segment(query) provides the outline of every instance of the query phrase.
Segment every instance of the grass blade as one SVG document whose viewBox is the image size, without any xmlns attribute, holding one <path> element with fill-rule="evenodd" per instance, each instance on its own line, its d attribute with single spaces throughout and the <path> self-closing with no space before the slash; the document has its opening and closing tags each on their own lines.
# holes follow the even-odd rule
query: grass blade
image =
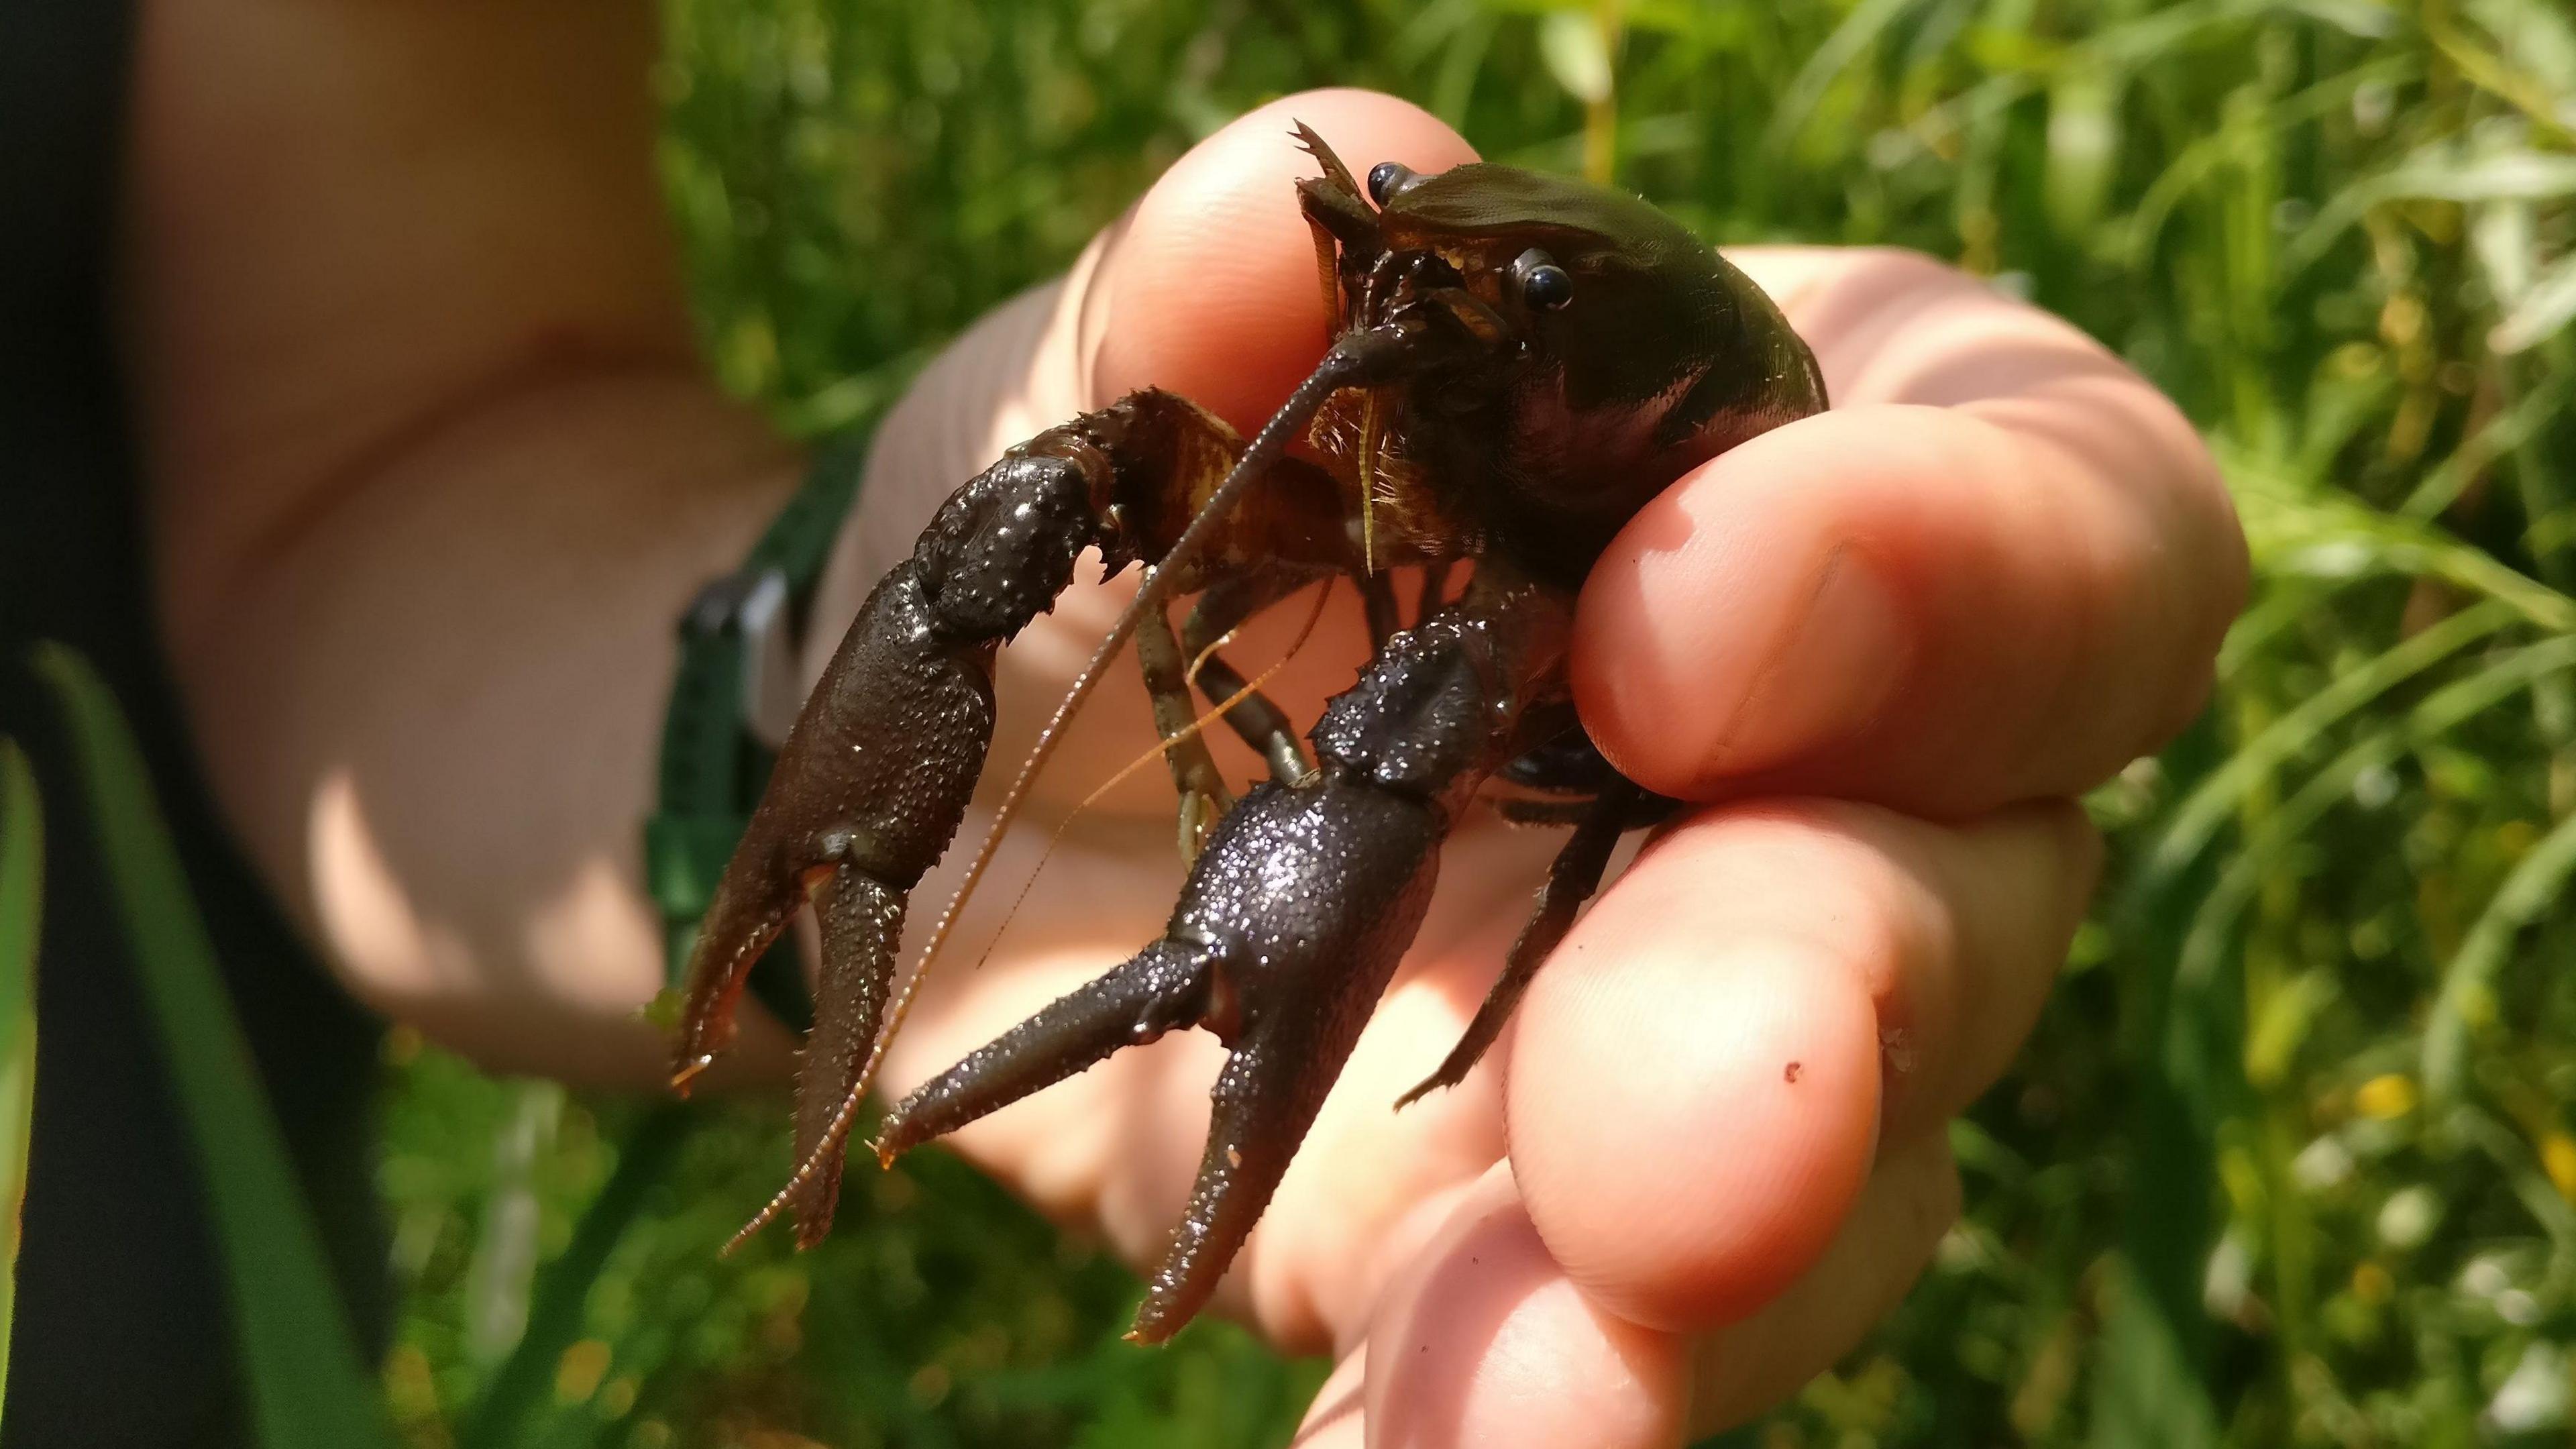
<svg viewBox="0 0 2576 1449">
<path fill-rule="evenodd" d="M 36 670 L 54 692 L 76 754 L 105 869 L 138 978 L 196 1154 L 235 1315 L 235 1339 L 258 1441 L 266 1449 L 350 1449 L 390 1443 L 373 1384 L 326 1266 L 319 1232 L 293 1174 L 280 1129 L 271 1111 L 131 732 L 104 683 L 78 653 L 47 643 L 33 651 Z"/>
<path fill-rule="evenodd" d="M 2556 902 L 2576 869 L 2576 814 L 2563 819 L 2524 854 L 2488 902 L 2447 967 L 2424 1034 L 2424 1071 L 2427 1094 L 2437 1101 L 2455 1100 L 2464 1083 L 2471 1027 L 2493 1016 L 2492 982 L 2521 930 L 2535 921 Z"/>
<path fill-rule="evenodd" d="M 22 1211 L 25 1195 L 36 1061 L 35 966 L 40 930 L 44 840 L 39 792 L 27 757 L 14 741 L 0 737 L 0 1214 L 0 1316 L 0 1402 L 4 1404 Z"/>
<path fill-rule="evenodd" d="M 2347 671 L 2241 746 L 2182 802 L 2148 856 L 2150 873 L 2169 876 L 2189 863 L 2234 814 L 2242 798 L 2330 727 L 2400 684 L 2514 622 L 2509 607 L 2492 601 L 2472 606 L 2392 646 L 2365 663 Z"/>
<path fill-rule="evenodd" d="M 1807 123 L 1836 78 L 1861 57 L 1906 11 L 1912 0 L 1863 0 L 1811 55 L 1782 93 L 1763 144 L 1774 155 L 1786 150 L 1798 131 Z"/>
<path fill-rule="evenodd" d="M 663 1180 L 700 1112 L 691 1104 L 665 1103 L 647 1113 L 622 1142 L 614 1172 L 586 1210 L 564 1252 L 539 1272 L 533 1289 L 524 1332 L 489 1382 L 480 1400 L 462 1419 L 458 1442 L 468 1449 L 504 1449 L 527 1440 L 531 1417 L 544 1407 L 562 1355 L 579 1338 L 586 1303 L 610 1256 L 644 1206 L 651 1189 Z"/>
<path fill-rule="evenodd" d="M 2119 1049 L 2129 1068 L 2125 1136 L 2133 1177 L 2123 1199 L 2093 1380 L 2091 1443 L 2102 1446 L 2152 1445 L 2204 1449 L 2219 1442 L 2217 1409 L 2209 1387 L 2210 1327 L 2201 1297 L 2206 1268 L 2220 1228 L 2212 1213 L 2218 1196 L 2217 1134 L 2242 1090 L 2242 1054 L 2221 971 L 2187 977 L 2174 970 L 2191 902 L 2205 896 L 2217 862 L 2208 856 L 2185 856 L 2169 871 L 2144 873 L 2127 884 L 2107 913 L 2127 977 Z M 2188 800 L 2219 771 L 2215 731 L 2204 727 L 2186 734 L 2165 757 Z"/>
<path fill-rule="evenodd" d="M 2463 203 L 2507 199 L 2549 200 L 2576 194 L 2576 158 L 2520 150 L 2464 159 L 2447 143 L 2426 149 L 2380 175 L 2352 184 L 2320 207 L 2312 221 L 2294 238 L 2281 267 L 2282 275 L 2294 275 L 2321 258 L 2334 241 L 2374 207 L 2402 200 L 2437 200 Z"/>
<path fill-rule="evenodd" d="M 2509 315 L 2489 334 L 2489 347 L 2494 353 L 2507 354 L 2527 350 L 2555 334 L 2576 318 L 2576 257 L 2562 258 L 2551 270 L 2538 279 Z"/>
<path fill-rule="evenodd" d="M 2186 979 L 2207 976 L 2240 915 L 2266 880 L 2273 878 L 2293 850 L 2306 843 L 2329 810 L 2350 800 L 2356 783 L 2367 771 L 2392 765 L 2410 749 L 2421 749 L 2479 713 L 2576 666 L 2576 638 L 2562 637 L 2517 649 L 2434 692 L 2400 724 L 2366 734 L 2314 774 L 2265 818 L 2228 862 L 2198 906 L 2177 969 Z"/>
</svg>

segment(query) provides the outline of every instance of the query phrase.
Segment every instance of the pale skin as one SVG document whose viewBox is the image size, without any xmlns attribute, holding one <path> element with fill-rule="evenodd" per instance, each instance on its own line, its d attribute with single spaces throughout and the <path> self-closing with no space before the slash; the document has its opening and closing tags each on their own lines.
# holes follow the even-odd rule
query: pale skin
<svg viewBox="0 0 2576 1449">
<path fill-rule="evenodd" d="M 1837 1357 L 1904 1293 L 1957 1209 L 1943 1125 L 2002 1071 L 2036 1014 L 2091 888 L 2099 847 L 2071 797 L 2167 739 L 2196 711 L 2246 567 L 2232 512 L 2194 435 L 2166 401 L 2072 329 L 1924 259 L 1888 252 L 1782 249 L 1738 253 L 1819 352 L 1838 407 L 1746 445 L 1685 479 L 1637 520 L 1594 571 L 1579 608 L 1575 678 L 1588 727 L 1629 775 L 1699 803 L 1608 890 L 1534 985 L 1514 1030 L 1466 1083 L 1397 1114 L 1388 1105 L 1440 1058 L 1484 988 L 1556 837 L 1471 824 L 1448 849 L 1440 903 L 1220 1303 L 1288 1350 L 1336 1356 L 1303 1443 L 1668 1445 L 1758 1412 Z M 215 1 L 144 6 L 126 262 L 129 332 L 147 433 L 167 635 L 213 779 L 245 841 L 355 993 L 493 1067 L 647 1085 L 664 1055 L 634 1014 L 660 971 L 635 848 L 677 610 L 745 548 L 795 481 L 797 457 L 697 369 L 649 160 L 648 15 L 609 6 Z M 1441 168 L 1473 154 L 1438 121 L 1386 96 L 1324 91 L 1265 107 L 1192 151 L 1065 278 L 993 314 L 936 364 L 885 428 L 821 610 L 840 619 L 943 495 L 1014 438 L 1148 382 L 1183 388 L 1248 430 L 1324 346 L 1309 246 L 1290 199 L 1292 114 L 1353 160 Z M 1167 783 L 1152 769 L 1073 821 L 987 964 L 972 970 L 1054 824 L 1151 738 L 1140 691 L 1115 681 L 1080 724 L 887 1062 L 903 1090 L 1151 935 L 1177 884 Z M 1121 1057 L 961 1133 L 956 1145 L 1044 1208 L 1144 1262 L 1158 1253 L 1198 1154 L 1217 1043 L 1193 1033 Z M 999 762 L 1012 763 L 1117 600 L 1087 585 L 1004 656 Z M 1347 590 L 1275 689 L 1303 717 L 1362 650 Z M 778 1076 L 785 1034 L 755 1019 L 727 1069 L 735 1081 Z M 1254 667 L 1281 654 L 1305 612 L 1294 603 L 1250 632 L 1237 655 Z"/>
</svg>

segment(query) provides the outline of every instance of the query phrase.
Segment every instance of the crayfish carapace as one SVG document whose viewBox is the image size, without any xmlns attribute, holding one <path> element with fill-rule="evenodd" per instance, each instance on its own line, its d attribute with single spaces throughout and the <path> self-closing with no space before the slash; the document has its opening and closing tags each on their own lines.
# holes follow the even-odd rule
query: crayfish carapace
<svg viewBox="0 0 2576 1449">
<path fill-rule="evenodd" d="M 1384 162 L 1361 185 L 1311 130 L 1298 132 L 1323 174 L 1297 183 L 1336 337 L 1317 370 L 1251 442 L 1185 399 L 1150 389 L 1039 434 L 959 489 L 867 599 L 798 720 L 716 895 L 691 962 L 674 1075 L 682 1085 L 724 1047 L 748 966 L 809 898 L 819 919 L 823 962 L 795 1110 L 796 1175 L 751 1227 L 791 1209 L 807 1245 L 828 1231 L 845 1143 L 881 1043 L 909 893 L 949 846 L 982 770 L 994 723 L 994 651 L 1054 602 L 1088 548 L 1112 571 L 1147 562 L 1145 582 L 1056 715 L 1048 741 L 1131 633 L 1167 744 L 1191 870 L 1162 937 L 921 1087 L 891 1111 L 875 1147 L 887 1159 L 1167 1031 L 1205 1026 L 1229 1047 L 1195 1189 L 1134 1326 L 1137 1339 L 1165 1339 L 1200 1309 L 1262 1213 L 1424 916 L 1444 837 L 1490 777 L 1521 785 L 1512 814 L 1574 827 L 1491 994 L 1420 1093 L 1465 1077 L 1599 881 L 1619 834 L 1673 808 L 1619 776 L 1588 746 L 1569 700 L 1564 653 L 1573 596 L 1614 532 L 1684 471 L 1747 438 L 1826 406 L 1816 361 L 1767 296 L 1712 249 L 1644 201 L 1585 183 L 1487 163 L 1426 175 Z M 1338 576 L 1359 583 L 1378 641 L 1374 658 L 1304 736 L 1216 648 L 1234 626 L 1313 582 Z M 1193 683 L 1268 763 L 1270 777 L 1232 802 L 1194 730 Z M 1434 584 L 1417 623 L 1401 630 L 1383 569 L 1465 561 L 1474 571 L 1454 600 Z M 1196 600 L 1176 635 L 1167 605 L 1184 594 Z"/>
</svg>

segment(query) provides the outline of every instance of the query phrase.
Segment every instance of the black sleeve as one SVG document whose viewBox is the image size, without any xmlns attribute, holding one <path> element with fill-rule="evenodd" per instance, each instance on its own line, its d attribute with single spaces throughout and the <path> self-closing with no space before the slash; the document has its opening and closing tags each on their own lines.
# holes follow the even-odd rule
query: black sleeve
<svg viewBox="0 0 2576 1449">
<path fill-rule="evenodd" d="M 28 645 L 50 637 L 75 646 L 101 671 L 131 716 L 353 1313 L 371 1349 L 381 1346 L 390 1307 L 372 1195 L 377 1028 L 334 987 L 288 930 L 219 826 L 196 773 L 153 631 L 132 435 L 107 319 L 133 13 L 116 0 L 14 0 L 0 9 L 0 312 L 0 730 L 29 748 L 46 801 L 48 879 L 39 972 L 39 1053 L 35 1124 L 5 1416 L 4 1446 L 245 1443 L 223 1295 L 194 1159 L 159 1065 L 56 715 L 27 668 Z"/>
</svg>

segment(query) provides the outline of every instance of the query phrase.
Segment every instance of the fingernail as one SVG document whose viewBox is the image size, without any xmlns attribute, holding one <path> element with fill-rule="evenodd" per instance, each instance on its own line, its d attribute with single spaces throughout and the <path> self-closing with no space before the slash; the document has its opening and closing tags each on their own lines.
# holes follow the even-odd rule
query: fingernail
<svg viewBox="0 0 2576 1449">
<path fill-rule="evenodd" d="M 1771 767 L 1853 737 L 1873 722 L 1901 686 L 1910 657 L 1910 635 L 1894 592 L 1856 547 L 1845 543 L 1828 555 L 1804 606 L 1793 614 L 1711 752 L 1710 767 L 1733 774 Z"/>
</svg>

